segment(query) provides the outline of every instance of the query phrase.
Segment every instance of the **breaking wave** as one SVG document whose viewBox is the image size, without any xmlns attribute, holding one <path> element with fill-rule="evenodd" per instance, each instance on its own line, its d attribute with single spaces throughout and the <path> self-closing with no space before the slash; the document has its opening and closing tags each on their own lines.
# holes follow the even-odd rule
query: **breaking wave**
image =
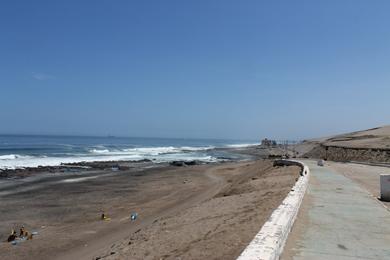
<svg viewBox="0 0 390 260">
<path fill-rule="evenodd" d="M 38 156 L 20 155 L 16 154 L 0 155 L 0 169 L 12 169 L 29 167 L 48 166 L 57 166 L 62 164 L 82 162 L 105 161 L 137 161 L 147 159 L 157 162 L 166 162 L 174 160 L 196 160 L 208 162 L 214 162 L 219 159 L 204 152 L 212 148 L 211 146 L 203 147 L 178 147 L 168 146 L 166 147 L 144 147 L 120 149 L 95 148 L 87 150 L 87 153 L 68 153 L 57 156 Z"/>
<path fill-rule="evenodd" d="M 98 149 L 92 149 L 88 151 L 92 152 L 90 153 L 102 154 L 109 153 L 109 150 L 107 149 L 100 150 Z"/>
<path fill-rule="evenodd" d="M 234 144 L 226 145 L 226 147 L 231 148 L 244 148 L 253 146 L 260 145 L 257 143 L 253 143 L 251 144 Z"/>
<path fill-rule="evenodd" d="M 147 159 L 157 163 L 178 160 L 197 160 L 207 162 L 214 162 L 223 160 L 224 155 L 218 154 L 213 148 L 222 147 L 238 148 L 250 146 L 255 144 L 233 144 L 206 142 L 192 146 L 192 142 L 180 142 L 175 140 L 171 143 L 176 145 L 157 146 L 138 144 L 133 145 L 123 142 L 119 142 L 115 143 L 116 139 L 110 144 L 105 144 L 92 143 L 85 144 L 81 142 L 85 140 L 76 139 L 81 143 L 63 144 L 62 139 L 59 141 L 52 144 L 46 142 L 31 145 L 30 143 L 21 145 L 17 143 L 12 147 L 7 144 L 3 146 L 3 152 L 7 151 L 9 153 L 0 155 L 0 169 L 9 169 L 44 166 L 57 166 L 62 164 L 82 162 L 105 161 L 138 161 Z"/>
<path fill-rule="evenodd" d="M 9 154 L 7 155 L 0 155 L 0 160 L 12 160 L 26 158 L 31 158 L 31 156 L 22 155 L 14 154 Z"/>
</svg>

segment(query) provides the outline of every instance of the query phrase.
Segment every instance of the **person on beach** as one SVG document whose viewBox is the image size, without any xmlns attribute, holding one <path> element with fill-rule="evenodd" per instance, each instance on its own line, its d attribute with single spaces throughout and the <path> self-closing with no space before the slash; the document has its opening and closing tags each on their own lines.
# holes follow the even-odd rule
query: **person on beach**
<svg viewBox="0 0 390 260">
<path fill-rule="evenodd" d="M 112 219 L 110 217 L 106 217 L 108 216 L 104 213 L 102 213 L 101 218 L 101 220 L 109 221 Z"/>
<path fill-rule="evenodd" d="M 24 236 L 26 231 L 23 225 L 20 229 L 20 234 L 19 235 L 20 237 Z"/>
<path fill-rule="evenodd" d="M 16 232 L 13 228 L 11 232 L 11 233 L 7 240 L 9 242 L 11 242 L 15 240 L 17 236 Z"/>
</svg>

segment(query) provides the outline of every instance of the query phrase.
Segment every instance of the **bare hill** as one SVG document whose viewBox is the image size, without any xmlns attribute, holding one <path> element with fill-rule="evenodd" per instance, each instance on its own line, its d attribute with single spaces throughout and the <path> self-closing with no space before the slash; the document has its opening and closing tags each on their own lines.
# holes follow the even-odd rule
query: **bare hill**
<svg viewBox="0 0 390 260">
<path fill-rule="evenodd" d="M 331 137 L 321 138 L 304 141 L 297 149 L 300 153 L 302 155 L 306 157 L 318 158 L 322 158 L 337 161 L 357 161 L 380 162 L 390 162 L 390 125 L 386 125 L 386 126 L 374 128 L 366 130 L 332 136 Z"/>
<path fill-rule="evenodd" d="M 390 125 L 386 125 L 388 126 L 379 127 L 361 131 L 338 135 L 331 137 L 319 142 L 327 146 L 347 147 L 358 148 L 369 148 L 378 149 L 376 148 L 390 149 Z"/>
</svg>

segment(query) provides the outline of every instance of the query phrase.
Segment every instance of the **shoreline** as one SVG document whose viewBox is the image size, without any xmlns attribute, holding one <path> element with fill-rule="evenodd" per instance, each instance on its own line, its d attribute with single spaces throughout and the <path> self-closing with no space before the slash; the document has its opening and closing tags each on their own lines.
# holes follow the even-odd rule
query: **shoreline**
<svg viewBox="0 0 390 260">
<path fill-rule="evenodd" d="M 233 145 L 226 143 L 217 143 L 210 141 L 209 143 L 197 141 L 177 142 L 167 143 L 165 139 L 157 143 L 151 143 L 151 139 L 144 140 L 144 144 L 137 143 L 129 144 L 133 139 L 119 141 L 115 139 L 111 140 L 112 143 L 106 143 L 99 139 L 90 141 L 80 140 L 58 140 L 55 142 L 52 140 L 37 140 L 33 138 L 30 140 L 14 141 L 5 140 L 0 145 L 1 150 L 0 157 L 0 171 L 17 169 L 43 167 L 57 167 L 62 164 L 87 163 L 115 161 L 130 161 L 135 162 L 145 160 L 161 163 L 176 160 L 196 160 L 208 162 L 217 162 L 225 158 L 232 159 L 228 151 L 244 149 L 258 144 L 237 144 Z"/>
<path fill-rule="evenodd" d="M 171 165 L 176 166 L 190 166 L 197 165 L 214 164 L 230 162 L 236 162 L 248 160 L 262 159 L 266 159 L 270 158 L 275 159 L 280 158 L 283 154 L 283 150 L 279 148 L 275 148 L 263 147 L 259 145 L 250 145 L 252 146 L 235 147 L 225 148 L 227 147 L 207 149 L 208 151 L 225 153 L 230 156 L 219 156 L 216 161 L 212 161 L 195 159 L 175 159 L 164 161 L 160 161 L 152 159 L 126 160 L 108 160 L 86 161 L 80 161 L 61 163 L 54 165 L 42 165 L 27 167 L 4 168 L 0 168 L 0 181 L 6 179 L 18 179 L 38 175 L 44 173 L 70 173 L 86 171 L 101 170 L 128 170 L 135 167 L 155 167 Z"/>
</svg>

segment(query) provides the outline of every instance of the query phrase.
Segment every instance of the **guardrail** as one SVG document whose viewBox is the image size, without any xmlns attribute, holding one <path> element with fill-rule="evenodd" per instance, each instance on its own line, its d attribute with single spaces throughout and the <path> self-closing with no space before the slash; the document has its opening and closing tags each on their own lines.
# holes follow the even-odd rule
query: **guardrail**
<svg viewBox="0 0 390 260">
<path fill-rule="evenodd" d="M 288 235 L 290 232 L 297 215 L 305 193 L 307 188 L 310 174 L 310 170 L 304 163 L 293 160 L 278 160 L 273 163 L 276 165 L 296 165 L 301 167 L 301 175 L 291 190 L 281 204 L 272 214 L 268 220 L 250 243 L 237 259 L 238 260 L 274 260 L 279 258 L 283 251 L 284 246 L 287 240 Z"/>
</svg>

